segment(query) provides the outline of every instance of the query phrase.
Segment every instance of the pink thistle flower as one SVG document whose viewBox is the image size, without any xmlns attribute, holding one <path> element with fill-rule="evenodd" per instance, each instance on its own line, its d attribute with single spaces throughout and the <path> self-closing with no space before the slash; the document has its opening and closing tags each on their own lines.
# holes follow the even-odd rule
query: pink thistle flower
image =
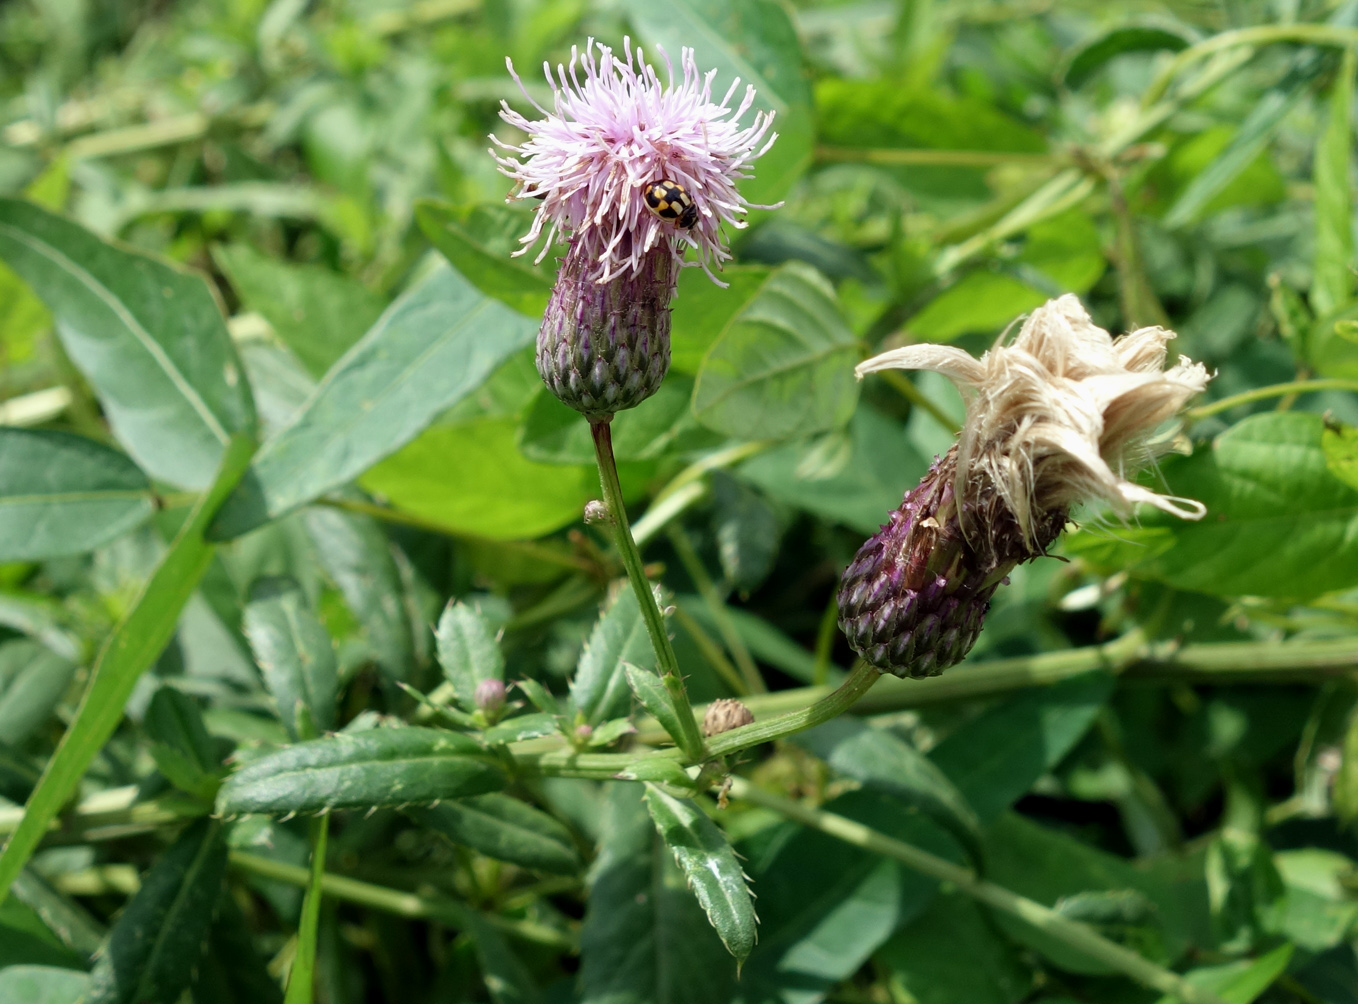
<svg viewBox="0 0 1358 1004">
<path fill-rule="evenodd" d="M 743 229 L 745 212 L 752 207 L 737 191 L 736 181 L 749 177 L 750 164 L 769 149 L 778 134 L 769 132 L 773 113 L 758 111 L 748 127 L 738 123 L 754 102 L 755 89 L 748 85 L 738 106 L 730 106 L 740 81 L 733 81 L 720 103 L 713 100 L 715 69 L 700 75 L 691 48 L 681 50 L 682 81 L 676 81 L 668 55 L 664 55 L 669 81 L 663 84 L 653 66 L 624 38 L 623 59 L 591 38 L 582 53 L 573 47 L 569 67 L 543 65 L 554 96 L 551 112 L 532 102 L 544 118 L 531 120 L 502 103 L 501 118 L 529 135 L 517 147 L 490 136 L 505 155 L 493 153 L 503 173 L 518 182 L 508 199 L 542 199 L 519 255 L 547 237 L 536 260 L 541 262 L 558 236 L 570 235 L 573 256 L 579 254 L 585 280 L 597 283 L 629 278 L 642 269 L 644 257 L 657 248 L 668 248 L 676 264 L 698 265 L 721 286 L 711 270 L 730 258 L 722 225 Z M 647 203 L 646 189 L 661 182 L 678 183 L 696 207 L 696 219 L 664 218 Z M 685 248 L 695 249 L 697 261 L 683 263 Z M 508 59 L 509 73 L 523 86 Z"/>
</svg>

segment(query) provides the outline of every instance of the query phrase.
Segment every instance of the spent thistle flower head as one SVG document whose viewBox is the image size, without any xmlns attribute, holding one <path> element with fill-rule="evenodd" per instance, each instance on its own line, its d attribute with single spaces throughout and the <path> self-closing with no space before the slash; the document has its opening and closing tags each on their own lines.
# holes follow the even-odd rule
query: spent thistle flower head
<svg viewBox="0 0 1358 1004">
<path fill-rule="evenodd" d="M 724 228 L 743 228 L 751 207 L 735 187 L 777 137 L 770 131 L 772 113 L 756 112 L 748 126 L 739 124 L 754 102 L 754 88 L 747 86 L 738 105 L 731 106 L 740 80 L 736 79 L 718 102 L 712 90 L 716 70 L 700 75 L 691 48 L 681 50 L 681 80 L 664 52 L 666 81 L 625 38 L 622 57 L 590 38 L 583 52 L 573 48 L 569 66 L 544 67 L 553 95 L 551 111 L 531 101 L 542 117 L 532 120 L 502 104 L 501 118 L 528 135 L 518 146 L 491 137 L 502 153 L 492 151 L 503 173 L 518 182 L 508 198 L 541 200 L 518 255 L 542 241 L 537 262 L 562 238 L 568 247 L 539 332 L 536 360 L 540 375 L 558 398 L 596 423 L 642 402 L 657 390 L 669 367 L 670 306 L 680 267 L 699 266 L 720 285 L 713 271 L 730 257 Z"/>
<path fill-rule="evenodd" d="M 900 676 L 932 676 L 961 660 L 974 644 L 995 589 L 1015 565 L 1044 554 L 1063 529 L 1071 506 L 1086 500 L 1103 500 L 1125 518 L 1136 503 L 1146 503 L 1185 519 L 1200 519 L 1206 509 L 1196 501 L 1158 494 L 1130 480 L 1160 449 L 1152 435 L 1209 382 L 1207 369 L 1184 358 L 1163 370 L 1172 332 L 1157 327 L 1139 329 L 1116 340 L 1095 325 L 1076 297 L 1067 295 L 1043 305 L 1030 316 L 1012 342 L 995 346 L 978 359 L 956 347 L 924 344 L 891 350 L 858 365 L 858 376 L 887 369 L 931 369 L 950 377 L 967 399 L 967 415 L 956 442 L 854 558 L 843 576 L 839 597 L 841 626 L 853 647 L 868 663 Z"/>
</svg>

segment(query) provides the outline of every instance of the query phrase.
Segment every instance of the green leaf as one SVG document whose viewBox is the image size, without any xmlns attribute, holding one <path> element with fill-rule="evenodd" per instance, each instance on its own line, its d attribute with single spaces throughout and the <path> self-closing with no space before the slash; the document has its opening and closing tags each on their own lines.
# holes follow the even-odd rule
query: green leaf
<svg viewBox="0 0 1358 1004">
<path fill-rule="evenodd" d="M 213 259 L 224 271 L 246 307 L 261 314 L 312 375 L 321 376 L 377 321 L 385 306 L 383 298 L 351 278 L 322 267 L 285 262 L 260 253 L 243 243 L 213 247 Z"/>
<path fill-rule="evenodd" d="M 484 680 L 504 680 L 505 663 L 497 640 L 489 625 L 478 610 L 459 600 L 448 603 L 435 630 L 438 659 L 447 680 L 452 684 L 457 701 L 466 710 L 474 710 L 474 698 L 477 685 Z"/>
<path fill-rule="evenodd" d="M 251 929 L 232 895 L 224 895 L 221 900 L 209 931 L 206 949 L 196 971 L 191 989 L 194 1004 L 283 1004 L 283 995 L 253 943 Z"/>
<path fill-rule="evenodd" d="M 75 970 L 38 965 L 15 965 L 0 970 L 0 999 L 10 1004 L 80 1004 L 89 984 L 89 974 Z"/>
<path fill-rule="evenodd" d="M 1194 970 L 1186 974 L 1187 982 L 1217 994 L 1230 1004 L 1250 1004 L 1263 994 L 1286 970 L 1295 947 L 1284 943 L 1256 960 L 1243 960 Z M 1166 996 L 1159 999 L 1155 1004 L 1179 1004 L 1178 998 Z"/>
<path fill-rule="evenodd" d="M 16 895 L 0 906 L 0 970 L 11 965 L 26 964 L 80 967 L 86 963 L 88 957 L 69 949 L 48 926 L 37 910 L 28 906 Z"/>
<path fill-rule="evenodd" d="M 75 664 L 41 645 L 25 640 L 15 640 L 0 644 L 0 735 L 9 746 L 18 748 L 39 728 L 46 723 L 74 677 L 77 668 Z"/>
<path fill-rule="evenodd" d="M 411 621 L 405 605 L 405 591 L 385 533 L 371 518 L 317 506 L 304 514 L 304 525 L 315 546 L 320 565 L 339 588 L 348 607 L 361 626 L 374 659 L 389 677 L 408 680 L 415 660 Z"/>
<path fill-rule="evenodd" d="M 1025 998 L 1033 979 L 1013 946 L 997 932 L 982 908 L 961 893 L 946 893 L 937 897 L 928 909 L 900 929 L 876 953 L 873 960 L 887 971 L 892 986 L 904 992 L 901 996 L 921 1004 L 1013 1004 Z"/>
<path fill-rule="evenodd" d="M 655 672 L 624 662 L 623 667 L 627 682 L 633 694 L 648 714 L 654 717 L 673 739 L 678 743 L 682 741 L 683 731 L 679 714 L 668 691 Z"/>
<path fill-rule="evenodd" d="M 221 894 L 227 861 L 227 850 L 217 821 L 202 819 L 191 825 L 157 861 L 112 930 L 107 948 L 93 968 L 85 1004 L 175 1004 L 190 982 Z"/>
<path fill-rule="evenodd" d="M 693 397 L 693 411 L 698 420 L 715 431 L 745 439 L 784 439 L 813 434 L 844 425 L 853 414 L 858 392 L 853 369 L 859 357 L 858 343 L 842 317 L 832 286 L 817 271 L 797 261 L 782 265 L 710 348 L 699 371 Z"/>
<path fill-rule="evenodd" d="M 689 417 L 689 404 L 694 383 L 683 375 L 671 373 L 655 394 L 638 406 L 619 413 L 612 419 L 611 426 L 615 459 L 620 462 L 654 459 L 670 452 Z M 551 393 L 544 391 L 537 395 L 524 420 L 519 446 L 528 459 L 549 463 L 586 465 L 594 463 L 594 446 L 589 424 L 578 412 L 563 404 Z"/>
<path fill-rule="evenodd" d="M 672 797 L 649 782 L 646 786 L 645 802 L 657 830 L 680 866 L 712 925 L 731 954 L 742 963 L 755 945 L 757 920 L 746 878 L 724 833 L 692 800 Z"/>
<path fill-rule="evenodd" d="M 247 437 L 234 437 L 222 460 L 222 467 L 211 489 L 201 496 L 174 541 L 124 617 L 106 641 L 91 673 L 91 680 L 74 718 L 28 801 L 23 818 L 0 855 L 0 902 L 61 807 L 76 790 L 86 768 L 116 729 L 126 703 L 139 677 L 164 650 L 175 630 L 180 613 L 205 572 L 212 555 L 212 546 L 203 538 L 206 527 L 247 466 L 255 445 Z"/>
<path fill-rule="evenodd" d="M 252 434 L 255 427 L 254 407 L 225 324 L 204 280 L 157 259 L 101 240 L 83 228 L 26 202 L 0 199 L 0 254 L 33 288 L 53 312 L 64 349 L 94 387 L 114 433 L 138 464 L 153 476 L 186 488 L 205 488 L 210 482 L 234 433 Z"/>
<path fill-rule="evenodd" d="M 469 798 L 448 800 L 431 807 L 410 809 L 406 812 L 418 823 L 439 833 L 455 843 L 462 844 L 484 855 L 534 870 L 556 874 L 573 875 L 579 872 L 581 863 L 569 831 L 552 817 L 516 798 L 496 793 Z"/>
<path fill-rule="evenodd" d="M 723 95 L 738 76 L 741 85 L 730 106 L 735 109 L 747 84 L 757 91 L 751 111 L 740 121 L 748 126 L 755 111 L 774 111 L 776 118 L 771 130 L 779 134 L 771 150 L 753 164 L 754 178 L 741 184 L 742 194 L 752 203 L 772 204 L 783 197 L 810 163 L 814 139 L 810 96 L 796 30 L 784 8 L 774 0 L 674 0 L 661 6 L 642 0 L 626 0 L 624 8 L 636 31 L 652 48 L 659 43 L 676 63 L 684 46 L 693 48 L 700 71 L 716 70 L 713 95 Z"/>
<path fill-rule="evenodd" d="M 472 938 L 484 981 L 494 1004 L 537 1004 L 542 998 L 527 967 L 511 949 L 501 934 L 483 914 L 471 909 L 459 910 L 459 924 Z"/>
<path fill-rule="evenodd" d="M 312 1004 L 314 997 L 313 989 L 317 960 L 317 939 L 329 828 L 329 816 L 321 816 L 311 820 L 311 858 L 309 879 L 304 898 L 297 932 L 296 951 L 288 976 L 285 1004 Z"/>
<path fill-rule="evenodd" d="M 198 705 L 192 698 L 170 686 L 162 686 L 156 692 L 148 706 L 143 726 L 151 742 L 150 751 L 161 773 L 177 787 L 211 804 L 219 785 L 218 774 L 221 762 L 203 721 Z"/>
<path fill-rule="evenodd" d="M 1219 435 L 1210 446 L 1177 463 L 1164 462 L 1163 473 L 1173 495 L 1196 499 L 1207 507 L 1207 515 L 1197 523 L 1146 513 L 1132 533 L 1114 532 L 1130 541 L 1105 549 L 1105 553 L 1139 575 L 1160 579 L 1176 587 L 1227 596 L 1244 595 L 1305 598 L 1358 584 L 1358 490 L 1339 479 L 1328 464 L 1324 444 L 1325 424 L 1321 415 L 1297 412 L 1272 412 L 1251 416 Z M 1081 545 L 1100 543 L 1088 533 L 1079 535 Z"/>
<path fill-rule="evenodd" d="M 957 838 L 977 867 L 983 861 L 980 823 L 975 812 L 939 767 L 930 759 L 890 731 L 847 718 L 840 718 L 798 735 L 795 741 L 826 761 L 836 771 L 863 784 L 886 792 L 923 811 Z"/>
<path fill-rule="evenodd" d="M 465 735 L 427 728 L 392 727 L 338 735 L 296 744 L 259 758 L 229 777 L 220 790 L 216 807 L 221 814 L 319 812 L 335 809 L 426 804 L 442 799 L 481 794 L 503 788 L 506 778 L 484 747 Z"/>
<path fill-rule="evenodd" d="M 298 583 L 287 577 L 268 577 L 255 581 L 243 617 L 243 630 L 285 728 L 295 742 L 335 728 L 339 684 L 334 650 L 329 634 L 311 609 Z"/>
<path fill-rule="evenodd" d="M 709 349 L 747 305 L 758 296 L 774 272 L 771 268 L 752 265 L 728 265 L 720 275 L 725 287 L 717 286 L 697 269 L 681 269 L 677 293 L 672 306 L 671 329 L 671 374 L 665 384 L 673 380 L 675 374 L 696 376 Z"/>
<path fill-rule="evenodd" d="M 1147 23 L 1141 24 L 1121 25 L 1102 31 L 1075 46 L 1068 52 L 1058 76 L 1064 85 L 1073 90 L 1079 88 L 1112 60 L 1122 54 L 1161 51 L 1180 52 L 1196 41 L 1188 31 L 1169 24 Z"/>
<path fill-rule="evenodd" d="M 511 253 L 522 248 L 519 240 L 531 227 L 531 214 L 505 207 L 481 204 L 461 206 L 425 199 L 415 204 L 415 218 L 424 234 L 461 274 L 483 293 L 500 301 L 523 314 L 541 319 L 554 282 L 555 257 L 550 252 L 542 265 L 533 264 L 534 249 L 519 257 L 511 257 Z"/>
<path fill-rule="evenodd" d="M 619 1004 L 630 1001 L 658 1004 L 703 1004 L 731 1000 L 735 991 L 733 963 L 686 883 L 685 877 L 665 850 L 643 805 L 641 785 L 617 782 L 606 786 L 600 823 L 601 844 L 595 860 L 581 939 L 581 1004 Z"/>
<path fill-rule="evenodd" d="M 1349 301 L 1353 286 L 1352 275 L 1354 255 L 1350 185 L 1351 151 L 1353 136 L 1351 125 L 1354 79 L 1358 67 L 1353 48 L 1345 48 L 1340 69 L 1332 87 L 1325 126 L 1317 139 L 1313 169 L 1315 189 L 1315 258 L 1312 270 L 1310 303 L 1317 316 L 1329 315 Z"/>
<path fill-rule="evenodd" d="M 347 482 L 409 442 L 439 414 L 475 390 L 500 363 L 535 336 L 534 323 L 481 294 L 452 269 L 440 265 L 393 304 L 374 327 L 336 363 L 289 425 L 263 445 L 247 479 L 223 510 L 212 530 L 217 539 L 232 538 L 290 511 Z"/>
<path fill-rule="evenodd" d="M 0 428 L 0 561 L 39 560 L 84 552 L 104 545 L 143 523 L 155 509 L 149 479 L 125 455 L 86 438 L 55 431 Z"/>
<path fill-rule="evenodd" d="M 624 584 L 595 625 L 581 655 L 570 689 L 572 703 L 588 724 L 594 725 L 627 712 L 629 693 L 625 667 L 629 663 L 653 671 L 656 664 L 655 654 L 634 592 Z"/>
<path fill-rule="evenodd" d="M 86 960 L 99 952 L 107 933 L 103 926 L 82 906 L 66 894 L 58 890 L 30 865 L 23 869 L 12 885 L 14 900 L 27 906 L 60 943 Z"/>
<path fill-rule="evenodd" d="M 541 536 L 579 519 L 585 503 L 599 494 L 598 474 L 592 466 L 570 466 L 537 463 L 523 457 L 516 444 L 518 421 L 511 417 L 485 417 L 455 424 L 439 424 L 429 429 L 395 455 L 374 466 L 361 480 L 364 487 L 389 499 L 394 506 L 446 527 L 451 532 L 505 540 L 527 539 Z"/>
</svg>

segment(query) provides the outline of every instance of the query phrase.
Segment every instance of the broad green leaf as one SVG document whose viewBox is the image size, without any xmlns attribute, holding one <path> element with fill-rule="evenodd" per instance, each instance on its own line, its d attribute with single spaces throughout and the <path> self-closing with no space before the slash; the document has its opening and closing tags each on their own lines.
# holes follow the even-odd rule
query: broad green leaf
<svg viewBox="0 0 1358 1004">
<path fill-rule="evenodd" d="M 691 423 L 688 410 L 694 382 L 679 374 L 670 374 L 655 394 L 640 405 L 617 414 L 610 423 L 615 459 L 620 462 L 654 459 L 670 452 L 685 423 Z M 551 393 L 544 391 L 537 395 L 524 420 L 519 446 L 528 459 L 549 463 L 586 465 L 595 463 L 594 446 L 589 424 L 579 413 L 562 403 Z"/>
<path fill-rule="evenodd" d="M 90 982 L 90 976 L 82 971 L 39 965 L 15 965 L 0 970 L 0 999 L 10 1004 L 80 1004 Z"/>
<path fill-rule="evenodd" d="M 291 423 L 262 446 L 250 473 L 212 528 L 219 540 L 234 537 L 289 512 L 350 480 L 413 439 L 438 415 L 479 386 L 498 364 L 534 337 L 536 328 L 531 321 L 483 295 L 452 269 L 439 265 L 395 302 L 374 327 L 335 364 Z"/>
<path fill-rule="evenodd" d="M 580 657 L 570 688 L 571 702 L 589 724 L 594 725 L 622 714 L 628 710 L 629 692 L 625 669 L 627 663 L 653 671 L 656 663 L 655 654 L 634 592 L 624 583 L 595 625 Z"/>
<path fill-rule="evenodd" d="M 86 438 L 55 431 L 0 428 L 0 561 L 39 560 L 88 551 L 108 543 L 144 522 L 155 509 L 149 479 L 127 456 Z"/>
<path fill-rule="evenodd" d="M 797 33 L 785 9 L 774 0 L 674 0 L 662 6 L 642 0 L 625 0 L 624 9 L 641 38 L 653 48 L 646 55 L 656 61 L 655 45 L 663 46 L 679 73 L 678 61 L 683 47 L 694 48 L 696 63 L 702 73 L 715 69 L 714 97 L 722 96 L 738 77 L 741 82 L 729 106 L 736 109 L 748 84 L 757 92 L 752 108 L 740 122 L 747 126 L 758 109 L 776 113 L 771 130 L 779 134 L 771 150 L 753 164 L 753 178 L 741 184 L 742 194 L 752 203 L 772 204 L 782 198 L 810 163 L 814 138 L 810 98 Z"/>
<path fill-rule="evenodd" d="M 754 947 L 757 921 L 746 877 L 724 833 L 692 800 L 672 797 L 653 784 L 647 784 L 645 796 L 647 808 L 662 839 L 673 854 L 710 921 L 730 953 L 741 963 Z"/>
<path fill-rule="evenodd" d="M 323 812 L 333 809 L 426 804 L 442 799 L 482 794 L 502 788 L 507 778 L 483 746 L 465 735 L 427 728 L 397 727 L 347 733 L 296 744 L 255 760 L 226 779 L 216 802 L 219 813 L 231 815 L 256 812 L 274 814 Z"/>
<path fill-rule="evenodd" d="M 1354 869 L 1354 860 L 1335 851 L 1312 847 L 1273 853 L 1273 861 L 1286 889 L 1282 921 L 1277 931 L 1298 947 L 1317 953 L 1332 949 L 1346 940 L 1358 921 L 1358 905 L 1348 893 L 1342 879 Z"/>
<path fill-rule="evenodd" d="M 539 249 L 534 247 L 518 258 L 510 254 L 523 248 L 518 239 L 526 234 L 531 224 L 530 214 L 503 206 L 483 205 L 457 206 L 432 200 L 419 200 L 415 208 L 416 221 L 425 235 L 462 275 L 482 292 L 531 317 L 541 319 L 554 282 L 556 258 L 550 251 L 542 263 L 535 266 L 533 259 Z"/>
<path fill-rule="evenodd" d="M 201 711 L 194 699 L 170 686 L 162 686 L 156 692 L 147 709 L 143 727 L 151 742 L 150 751 L 161 773 L 177 787 L 201 798 L 210 804 L 216 793 L 221 760 L 203 722 Z"/>
<path fill-rule="evenodd" d="M 1075 553 L 1097 548 L 1099 562 L 1110 559 L 1140 575 L 1160 579 L 1176 587 L 1227 596 L 1242 595 L 1305 598 L 1358 584 L 1358 490 L 1345 483 L 1329 468 L 1323 443 L 1324 418 L 1314 413 L 1274 412 L 1251 416 L 1216 437 L 1208 448 L 1199 448 L 1192 457 L 1163 464 L 1163 475 L 1172 494 L 1198 500 L 1207 507 L 1207 516 L 1195 523 L 1147 513 L 1136 526 L 1112 531 L 1118 540 L 1107 541 L 1085 532 L 1070 542 Z"/>
<path fill-rule="evenodd" d="M 681 269 L 677 293 L 672 303 L 671 330 L 671 375 L 666 382 L 674 381 L 674 374 L 696 376 L 709 349 L 745 307 L 757 297 L 774 272 L 771 268 L 753 265 L 728 265 L 719 275 L 725 287 L 715 284 L 697 269 Z"/>
<path fill-rule="evenodd" d="M 329 816 L 320 816 L 310 820 L 311 842 L 311 858 L 309 879 L 304 898 L 297 934 L 297 949 L 289 972 L 284 1004 L 312 1004 L 317 958 L 317 940 L 329 828 Z"/>
<path fill-rule="evenodd" d="M 107 948 L 93 968 L 85 1004 L 176 1004 L 182 991 L 188 987 L 203 950 L 206 936 L 222 890 L 228 853 L 217 822 L 205 819 L 192 824 L 157 861 L 112 930 Z"/>
<path fill-rule="evenodd" d="M 1348 303 L 1353 286 L 1352 274 L 1354 255 L 1350 185 L 1351 149 L 1353 143 L 1352 114 L 1354 78 L 1358 65 L 1353 48 L 1345 48 L 1340 68 L 1332 86 L 1325 125 L 1317 140 L 1313 165 L 1315 192 L 1315 258 L 1312 270 L 1310 304 L 1317 315 L 1325 316 Z"/>
<path fill-rule="evenodd" d="M 282 1004 L 283 997 L 278 985 L 268 971 L 264 960 L 254 945 L 252 932 L 233 896 L 225 894 L 220 901 L 208 935 L 206 949 L 196 971 L 191 990 L 194 1004 Z"/>
<path fill-rule="evenodd" d="M 714 471 L 712 475 L 712 530 L 716 541 L 718 557 L 726 582 L 743 594 L 752 591 L 765 581 L 777 559 L 783 532 L 783 520 L 759 494 L 723 471 Z"/>
<path fill-rule="evenodd" d="M 1187 982 L 1217 994 L 1230 1004 L 1250 1004 L 1257 999 L 1285 972 L 1294 950 L 1294 945 L 1283 944 L 1255 960 L 1243 960 L 1193 970 L 1186 974 Z M 1155 1004 L 1180 1004 L 1177 998 L 1165 996 Z"/>
<path fill-rule="evenodd" d="M 420 824 L 484 855 L 534 870 L 557 874 L 573 875 L 579 872 L 581 863 L 569 831 L 552 817 L 516 798 L 495 793 L 470 798 L 446 800 L 434 806 L 408 809 L 408 814 Z"/>
<path fill-rule="evenodd" d="M 101 240 L 83 228 L 26 202 L 0 199 L 0 254 L 33 288 L 53 312 L 64 349 L 94 387 L 115 435 L 139 465 L 154 477 L 194 490 L 208 487 L 234 433 L 254 434 L 255 416 L 250 393 L 219 310 L 202 278 L 141 253 Z"/>
<path fill-rule="evenodd" d="M 627 682 L 633 694 L 648 714 L 655 718 L 677 744 L 682 741 L 683 731 L 679 714 L 669 693 L 656 673 L 625 662 L 623 667 Z"/>
<path fill-rule="evenodd" d="M 161 653 L 173 635 L 179 615 L 206 570 L 213 550 L 204 537 L 205 529 L 246 468 L 255 445 L 246 437 L 235 437 L 227 449 L 219 473 L 211 489 L 201 497 L 163 558 L 127 613 L 104 644 L 92 671 L 90 682 L 73 720 L 27 803 L 24 817 L 0 854 L 0 902 L 61 807 L 76 790 L 87 767 L 118 726 L 125 705 L 139 677 Z"/>
<path fill-rule="evenodd" d="M 335 654 L 329 634 L 311 609 L 299 585 L 288 577 L 266 577 L 255 582 L 251 589 L 251 598 L 244 611 L 243 629 L 281 720 L 295 742 L 335 729 L 338 682 Z"/>
<path fill-rule="evenodd" d="M 12 965 L 25 964 L 80 967 L 86 964 L 88 957 L 69 949 L 45 922 L 39 913 L 16 896 L 0 905 L 0 970 Z"/>
<path fill-rule="evenodd" d="M 521 455 L 516 444 L 518 421 L 512 418 L 489 417 L 453 424 L 433 426 L 395 455 L 374 466 L 362 479 L 363 487 L 387 497 L 394 506 L 448 528 L 452 532 L 505 540 L 529 539 L 545 534 L 580 519 L 585 503 L 599 494 L 598 474 L 592 465 L 568 466 L 533 462 Z"/>
<path fill-rule="evenodd" d="M 495 634 L 479 611 L 462 601 L 449 602 L 440 618 L 435 631 L 438 658 L 446 679 L 453 685 L 455 697 L 465 710 L 472 710 L 475 705 L 474 697 L 477 685 L 484 680 L 503 680 L 505 665 Z"/>
<path fill-rule="evenodd" d="M 18 748 L 39 728 L 46 723 L 74 677 L 77 668 L 75 664 L 43 646 L 27 640 L 14 640 L 0 644 L 0 735 L 8 746 Z"/>
<path fill-rule="evenodd" d="M 1188 31 L 1166 24 L 1148 23 L 1142 24 L 1119 25 L 1103 31 L 1080 43 L 1070 50 L 1059 73 L 1060 80 L 1067 88 L 1078 89 L 1113 59 L 1126 53 L 1138 53 L 1156 51 L 1181 51 L 1196 41 Z"/>
<path fill-rule="evenodd" d="M 365 639 L 377 663 L 393 679 L 408 679 L 412 671 L 414 653 L 411 621 L 405 605 L 403 585 L 384 532 L 371 518 L 324 507 L 315 507 L 303 514 L 306 530 L 315 545 L 320 565 L 339 588 L 348 607 L 363 629 Z"/>
<path fill-rule="evenodd" d="M 859 357 L 859 348 L 840 311 L 833 288 L 815 269 L 792 261 L 780 267 L 709 349 L 698 375 L 693 398 L 693 412 L 700 422 L 716 431 L 746 439 L 784 439 L 808 435 L 842 426 L 852 416 L 858 393 L 853 368 Z"/>
<path fill-rule="evenodd" d="M 314 376 L 321 376 L 377 321 L 385 306 L 384 299 L 353 279 L 323 267 L 288 263 L 260 253 L 240 243 L 213 247 L 213 258 L 231 281 L 245 307 L 262 315 L 280 338 Z"/>
<path fill-rule="evenodd" d="M 733 999 L 735 967 L 671 856 L 663 845 L 643 804 L 641 784 L 615 783 L 607 786 L 600 816 L 601 842 L 593 870 L 581 939 L 581 1004 L 641 1004 L 704 1004 Z"/>
<path fill-rule="evenodd" d="M 867 786 L 884 791 L 923 811 L 957 838 L 975 865 L 979 867 L 982 860 L 980 823 L 974 811 L 938 766 L 915 748 L 886 729 L 871 727 L 857 720 L 841 717 L 797 736 L 795 741 L 826 761 L 834 770 Z"/>
<path fill-rule="evenodd" d="M 940 894 L 924 912 L 896 932 L 876 953 L 873 960 L 887 971 L 890 985 L 920 1004 L 1014 1004 L 1026 998 L 1033 979 L 1014 946 L 994 929 L 982 907 L 959 892 Z"/>
<path fill-rule="evenodd" d="M 1322 434 L 1321 443 L 1328 470 L 1338 479 L 1358 491 L 1358 427 L 1348 426 L 1335 427 L 1327 426 Z"/>
</svg>

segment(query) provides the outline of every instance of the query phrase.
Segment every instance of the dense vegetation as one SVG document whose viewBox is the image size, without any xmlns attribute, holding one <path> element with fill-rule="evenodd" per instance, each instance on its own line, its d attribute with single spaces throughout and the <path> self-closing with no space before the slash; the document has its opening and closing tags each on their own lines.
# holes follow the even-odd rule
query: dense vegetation
<svg viewBox="0 0 1358 1004">
<path fill-rule="evenodd" d="M 1352 186 L 1358 5 L 1286 0 L 1161 5 L 992 0 L 187 0 L 10 0 L 0 11 L 0 833 L 0 1003 L 360 1004 L 366 1002 L 1053 1004 L 1175 1001 L 1358 1003 L 1358 429 L 1358 318 Z M 673 313 L 673 366 L 659 393 L 612 424 L 623 495 L 693 704 L 740 696 L 756 723 L 700 745 L 667 687 L 608 524 L 582 516 L 601 489 L 587 423 L 543 391 L 532 352 L 554 265 L 507 257 L 528 221 L 486 150 L 502 101 L 532 113 L 503 65 L 510 56 L 537 101 L 549 94 L 537 68 L 595 37 L 618 46 L 627 35 L 751 82 L 781 135 L 743 194 L 766 205 L 735 238 L 724 289 L 685 269 Z M 802 708 L 830 709 L 855 657 L 835 627 L 838 574 L 957 430 L 963 402 L 941 376 L 852 376 L 855 363 L 884 347 L 933 340 L 982 351 L 1023 314 L 1068 291 L 1114 334 L 1158 323 L 1217 374 L 1145 484 L 1207 505 L 1202 522 L 1082 509 L 1054 555 L 1015 569 L 968 661 L 931 681 L 881 679 L 849 714 L 794 734 Z"/>
</svg>

